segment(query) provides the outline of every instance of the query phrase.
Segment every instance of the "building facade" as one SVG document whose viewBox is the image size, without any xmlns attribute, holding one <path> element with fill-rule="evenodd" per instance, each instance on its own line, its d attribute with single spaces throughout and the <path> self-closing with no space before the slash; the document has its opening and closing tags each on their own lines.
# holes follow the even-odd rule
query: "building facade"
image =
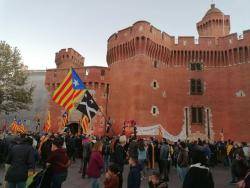
<svg viewBox="0 0 250 188">
<path fill-rule="evenodd" d="M 146 21 L 138 21 L 131 26 L 115 33 L 108 39 L 107 52 L 107 61 L 108 67 L 84 67 L 84 58 L 77 52 L 72 49 L 63 49 L 56 53 L 56 68 L 47 70 L 45 84 L 49 92 L 53 92 L 67 74 L 69 67 L 75 68 L 86 85 L 91 90 L 94 97 L 101 108 L 103 114 L 112 119 L 114 131 L 117 135 L 121 133 L 124 121 L 129 120 L 135 120 L 139 126 L 147 126 L 159 124 L 172 135 L 176 135 L 185 128 L 185 137 L 189 138 L 198 137 L 216 140 L 220 139 L 222 135 L 227 139 L 250 141 L 250 121 L 248 117 L 250 113 L 250 30 L 244 31 L 242 36 L 230 32 L 230 16 L 226 15 L 212 4 L 210 8 L 200 22 L 196 23 L 199 39 L 192 36 L 181 36 L 177 38 L 159 30 Z M 49 106 L 54 122 L 53 127 L 55 131 L 58 127 L 56 118 L 62 114 L 63 110 L 50 99 Z M 105 120 L 100 112 L 95 119 L 93 123 L 95 131 L 99 134 L 103 133 L 105 126 Z"/>
</svg>

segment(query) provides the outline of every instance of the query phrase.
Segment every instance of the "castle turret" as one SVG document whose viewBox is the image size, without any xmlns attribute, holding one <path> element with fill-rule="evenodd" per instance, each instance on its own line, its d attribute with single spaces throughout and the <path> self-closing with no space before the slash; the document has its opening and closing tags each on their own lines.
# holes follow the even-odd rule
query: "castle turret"
<svg viewBox="0 0 250 188">
<path fill-rule="evenodd" d="M 62 49 L 58 52 L 56 53 L 55 57 L 55 61 L 57 68 L 71 68 L 69 67 L 75 68 L 79 68 L 84 66 L 84 57 L 78 53 L 78 52 L 71 48 L 67 48 L 69 49 Z"/>
<path fill-rule="evenodd" d="M 197 30 L 199 34 L 199 36 L 210 37 L 220 37 L 228 35 L 230 32 L 230 16 L 228 15 L 224 15 L 224 13 L 222 11 L 215 7 L 215 4 L 211 4 L 211 7 L 207 12 L 200 22 L 197 23 Z"/>
</svg>

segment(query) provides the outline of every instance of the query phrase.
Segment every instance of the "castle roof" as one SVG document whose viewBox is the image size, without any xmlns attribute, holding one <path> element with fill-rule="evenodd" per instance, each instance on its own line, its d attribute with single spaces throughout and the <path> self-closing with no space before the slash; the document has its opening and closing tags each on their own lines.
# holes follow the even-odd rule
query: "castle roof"
<svg viewBox="0 0 250 188">
<path fill-rule="evenodd" d="M 206 16 L 207 16 L 214 14 L 219 14 L 223 15 L 223 12 L 219 9 L 215 7 L 215 4 L 211 4 L 211 8 L 209 9 L 205 15 Z"/>
</svg>

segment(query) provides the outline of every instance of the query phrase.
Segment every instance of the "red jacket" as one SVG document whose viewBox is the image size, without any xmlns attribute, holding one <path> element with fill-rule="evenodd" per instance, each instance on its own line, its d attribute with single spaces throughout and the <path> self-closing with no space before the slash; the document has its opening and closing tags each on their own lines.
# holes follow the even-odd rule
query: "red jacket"
<svg viewBox="0 0 250 188">
<path fill-rule="evenodd" d="M 69 165 L 69 159 L 67 155 L 66 150 L 62 148 L 58 149 L 54 150 L 56 151 L 51 152 L 51 154 L 48 158 L 47 162 L 51 164 L 52 166 L 52 170 L 53 174 L 57 174 L 61 173 L 66 172 Z"/>
<path fill-rule="evenodd" d="M 101 153 L 97 151 L 93 151 L 91 154 L 89 163 L 87 171 L 87 175 L 90 177 L 97 178 L 99 178 L 101 173 L 100 172 L 104 165 L 103 157 L 102 157 Z"/>
</svg>

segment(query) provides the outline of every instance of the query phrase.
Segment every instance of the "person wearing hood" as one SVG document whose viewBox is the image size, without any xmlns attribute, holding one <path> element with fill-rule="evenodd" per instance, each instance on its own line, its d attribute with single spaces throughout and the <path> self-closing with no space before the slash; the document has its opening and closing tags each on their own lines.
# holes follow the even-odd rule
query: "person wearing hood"
<svg viewBox="0 0 250 188">
<path fill-rule="evenodd" d="M 33 150 L 32 146 L 28 144 L 25 140 L 18 137 L 15 140 L 16 144 L 11 148 L 6 160 L 6 163 L 10 165 L 8 169 L 6 174 L 5 179 L 8 183 L 7 187 L 10 188 L 14 187 L 25 188 L 26 184 L 26 181 L 28 177 L 28 171 L 32 169 L 34 173 L 35 166 L 35 162 Z"/>
<path fill-rule="evenodd" d="M 186 146 L 185 142 L 180 142 L 179 147 L 180 152 L 179 153 L 177 159 L 177 171 L 181 180 L 181 182 L 183 182 L 186 175 L 188 171 L 189 159 L 188 152 L 188 148 Z"/>
<path fill-rule="evenodd" d="M 62 148 L 64 141 L 61 137 L 58 137 L 54 139 L 52 143 L 52 151 L 49 157 L 48 156 L 47 164 L 48 162 L 51 166 L 52 173 L 51 186 L 53 188 L 61 188 L 63 182 L 66 180 L 67 176 L 67 172 L 68 168 L 70 165 L 70 161 L 67 154 L 66 150 L 63 148 Z"/>
<path fill-rule="evenodd" d="M 138 163 L 138 160 L 136 158 L 132 157 L 130 157 L 129 160 L 130 170 L 128 175 L 127 184 L 127 188 L 140 188 L 141 180 L 141 172 L 142 168 L 141 167 Z"/>
<path fill-rule="evenodd" d="M 209 168 L 206 165 L 206 158 L 202 150 L 197 150 L 193 152 L 192 160 L 193 164 L 190 167 L 184 179 L 183 186 L 183 188 L 214 188 L 214 183 L 212 175 Z"/>
</svg>

